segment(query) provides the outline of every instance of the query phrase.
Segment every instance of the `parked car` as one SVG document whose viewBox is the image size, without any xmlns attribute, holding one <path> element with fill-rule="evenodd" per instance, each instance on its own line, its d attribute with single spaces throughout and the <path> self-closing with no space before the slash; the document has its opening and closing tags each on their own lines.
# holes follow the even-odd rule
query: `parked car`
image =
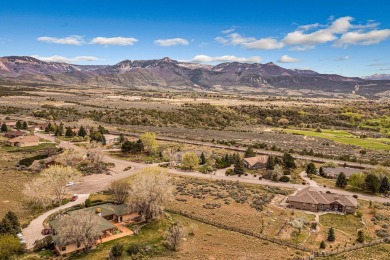
<svg viewBox="0 0 390 260">
<path fill-rule="evenodd" d="M 43 235 L 47 235 L 51 234 L 51 229 L 45 229 L 47 228 L 43 229 L 42 228 L 41 234 Z"/>
<path fill-rule="evenodd" d="M 66 186 L 67 187 L 69 187 L 75 185 L 75 182 L 71 181 L 67 183 Z"/>
<path fill-rule="evenodd" d="M 73 195 L 71 201 L 76 201 L 78 199 L 78 195 Z"/>
</svg>

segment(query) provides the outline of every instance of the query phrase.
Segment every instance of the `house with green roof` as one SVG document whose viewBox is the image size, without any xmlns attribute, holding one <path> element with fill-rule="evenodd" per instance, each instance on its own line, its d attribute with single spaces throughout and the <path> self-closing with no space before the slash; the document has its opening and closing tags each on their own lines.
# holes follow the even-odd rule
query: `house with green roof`
<svg viewBox="0 0 390 260">
<path fill-rule="evenodd" d="M 117 223 L 127 223 L 134 222 L 138 218 L 139 214 L 130 210 L 127 204 L 120 204 L 118 205 L 110 203 L 106 203 L 104 204 L 98 205 L 77 210 L 67 212 L 66 215 L 71 215 L 77 212 L 91 212 L 99 216 L 99 220 L 97 224 L 101 235 L 98 237 L 96 239 L 95 245 L 102 243 L 103 239 L 113 235 L 118 229 L 115 225 Z M 75 252 L 84 250 L 84 245 L 70 244 L 64 244 L 61 239 L 61 235 L 58 231 L 61 217 L 56 219 L 49 222 L 50 229 L 57 253 L 62 256 Z"/>
</svg>

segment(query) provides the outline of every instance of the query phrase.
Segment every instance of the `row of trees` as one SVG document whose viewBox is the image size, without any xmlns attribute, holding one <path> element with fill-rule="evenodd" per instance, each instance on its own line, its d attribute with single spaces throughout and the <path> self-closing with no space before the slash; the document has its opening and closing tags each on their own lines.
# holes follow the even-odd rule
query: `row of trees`
<svg viewBox="0 0 390 260">
<path fill-rule="evenodd" d="M 344 173 L 340 173 L 337 180 L 336 185 L 340 187 L 346 187 L 347 183 L 356 188 L 362 189 L 374 193 L 378 192 L 386 194 L 390 191 L 390 186 L 389 179 L 387 175 L 378 175 L 374 173 L 370 173 L 366 174 L 362 173 L 356 173 L 351 175 L 348 181 L 347 181 Z"/>
</svg>

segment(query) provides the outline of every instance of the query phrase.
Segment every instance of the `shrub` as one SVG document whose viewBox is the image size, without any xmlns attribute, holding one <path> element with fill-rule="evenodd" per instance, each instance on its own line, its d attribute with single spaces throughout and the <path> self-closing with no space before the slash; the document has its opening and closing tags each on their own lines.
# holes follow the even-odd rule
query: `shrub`
<svg viewBox="0 0 390 260">
<path fill-rule="evenodd" d="M 323 249 L 327 248 L 326 247 L 325 241 L 322 240 L 320 244 L 320 248 Z"/>
<path fill-rule="evenodd" d="M 284 182 L 289 182 L 290 180 L 291 179 L 287 176 L 286 175 L 282 176 L 279 180 L 279 181 Z"/>
<path fill-rule="evenodd" d="M 122 256 L 124 249 L 124 248 L 123 244 L 119 243 L 116 244 L 111 248 L 111 252 L 110 252 L 113 257 L 118 257 Z"/>
<path fill-rule="evenodd" d="M 233 169 L 227 169 L 225 173 L 226 176 L 233 175 L 234 174 Z"/>
</svg>

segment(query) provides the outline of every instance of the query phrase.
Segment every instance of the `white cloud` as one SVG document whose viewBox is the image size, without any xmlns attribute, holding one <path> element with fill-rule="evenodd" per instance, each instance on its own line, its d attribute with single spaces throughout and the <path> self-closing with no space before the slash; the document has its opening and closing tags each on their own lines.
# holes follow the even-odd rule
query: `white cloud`
<svg viewBox="0 0 390 260">
<path fill-rule="evenodd" d="M 196 55 L 191 61 L 191 62 L 200 63 L 204 63 L 223 62 L 233 62 L 252 63 L 258 63 L 261 61 L 261 57 L 257 56 L 247 57 L 249 58 L 242 57 L 238 57 L 230 55 L 220 56 L 215 56 L 215 57 L 204 55 Z"/>
<path fill-rule="evenodd" d="M 118 37 L 94 37 L 90 42 L 90 44 L 110 45 L 116 45 L 123 46 L 132 45 L 137 42 L 138 42 L 138 39 L 134 38 Z"/>
<path fill-rule="evenodd" d="M 343 56 L 336 59 L 336 61 L 340 61 L 349 60 L 350 58 L 350 56 L 346 55 L 347 56 Z"/>
<path fill-rule="evenodd" d="M 229 29 L 221 31 L 222 34 L 228 34 L 234 32 L 236 28 L 234 25 L 233 27 L 232 27 Z"/>
<path fill-rule="evenodd" d="M 159 39 L 154 41 L 155 44 L 160 46 L 167 47 L 179 45 L 189 45 L 189 44 L 188 40 L 181 38 L 172 38 L 170 39 Z"/>
<path fill-rule="evenodd" d="M 281 63 L 294 63 L 299 61 L 298 59 L 291 57 L 287 55 L 284 55 L 280 58 L 279 58 L 278 62 Z"/>
<path fill-rule="evenodd" d="M 338 47 L 350 45 L 370 45 L 379 43 L 385 40 L 390 37 L 390 29 L 385 29 L 383 30 L 373 30 L 366 32 L 355 31 L 353 32 L 348 32 L 344 33 L 341 37 L 335 44 L 336 47 Z"/>
<path fill-rule="evenodd" d="M 337 39 L 337 34 L 341 34 L 347 32 L 352 26 L 351 22 L 354 18 L 348 16 L 342 17 L 337 19 L 333 21 L 331 25 L 323 29 L 318 30 L 310 33 L 304 33 L 308 28 L 302 29 L 302 26 L 295 31 L 289 33 L 284 37 L 283 42 L 290 45 L 312 45 L 324 43 L 333 41 Z M 309 25 L 309 27 L 313 28 L 313 25 Z"/>
<path fill-rule="evenodd" d="M 299 46 L 294 46 L 289 49 L 289 50 L 294 51 L 304 51 L 312 49 L 316 48 L 315 47 L 314 45 L 303 45 Z"/>
<path fill-rule="evenodd" d="M 315 23 L 313 24 L 303 25 L 298 27 L 298 30 L 306 31 L 312 29 L 319 27 L 320 25 L 319 23 Z"/>
<path fill-rule="evenodd" d="M 36 58 L 43 61 L 50 62 L 58 62 L 71 63 L 75 63 L 83 61 L 95 61 L 100 60 L 99 58 L 92 56 L 78 56 L 70 58 L 69 58 L 62 56 L 57 55 L 51 56 L 46 56 L 32 55 L 32 57 Z"/>
<path fill-rule="evenodd" d="M 49 37 L 48 36 L 38 37 L 37 40 L 40 41 L 50 43 L 62 44 L 71 45 L 80 45 L 84 44 L 83 36 L 73 35 L 63 38 Z"/>
<path fill-rule="evenodd" d="M 247 49 L 263 49 L 267 50 L 276 49 L 280 49 L 285 45 L 282 43 L 275 39 L 270 37 L 266 38 L 257 39 L 253 37 L 247 37 L 249 38 L 243 37 L 237 33 L 233 33 L 229 35 L 228 34 L 227 38 L 221 37 L 216 37 L 215 39 L 216 41 L 225 45 L 232 45 L 234 46 L 239 45 Z"/>
</svg>

